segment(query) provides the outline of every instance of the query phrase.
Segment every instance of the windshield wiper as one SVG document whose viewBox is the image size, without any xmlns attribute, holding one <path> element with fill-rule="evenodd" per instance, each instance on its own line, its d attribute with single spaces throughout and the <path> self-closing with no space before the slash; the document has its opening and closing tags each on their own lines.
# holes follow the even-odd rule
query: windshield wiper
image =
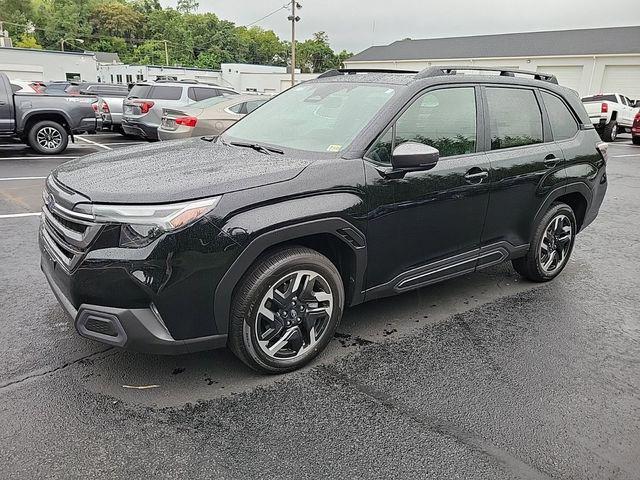
<svg viewBox="0 0 640 480">
<path fill-rule="evenodd" d="M 257 143 L 234 142 L 230 142 L 230 146 L 231 145 L 239 147 L 251 148 L 262 153 L 269 155 L 271 152 L 279 154 L 284 154 L 284 151 L 276 148 L 264 146 Z"/>
</svg>

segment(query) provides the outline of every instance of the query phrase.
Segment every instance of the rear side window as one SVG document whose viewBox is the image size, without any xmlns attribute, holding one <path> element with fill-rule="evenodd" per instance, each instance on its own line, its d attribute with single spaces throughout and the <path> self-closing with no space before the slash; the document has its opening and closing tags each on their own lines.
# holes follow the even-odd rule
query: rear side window
<svg viewBox="0 0 640 480">
<path fill-rule="evenodd" d="M 246 102 L 243 102 L 229 107 L 229 111 L 230 111 L 237 114 L 246 114 L 245 110 Z"/>
<path fill-rule="evenodd" d="M 222 95 L 219 90 L 211 88 L 195 87 L 190 87 L 188 90 L 188 97 L 193 100 L 199 101 L 218 96 Z"/>
<path fill-rule="evenodd" d="M 149 96 L 152 86 L 148 85 L 134 85 L 130 91 L 129 94 L 129 98 L 149 98 Z"/>
<path fill-rule="evenodd" d="M 486 92 L 490 121 L 491 150 L 495 150 L 541 143 L 543 143 L 542 115 L 533 90 L 523 89 L 487 87 Z"/>
<path fill-rule="evenodd" d="M 542 92 L 544 102 L 549 118 L 554 139 L 555 141 L 569 139 L 575 136 L 578 131 L 578 125 L 572 113 L 560 98 L 547 92 Z"/>
<path fill-rule="evenodd" d="M 145 98 L 156 100 L 179 100 L 182 95 L 182 87 L 172 86 L 159 86 L 155 85 L 151 90 L 150 95 Z"/>
<path fill-rule="evenodd" d="M 608 101 L 612 102 L 617 103 L 617 100 L 615 95 L 595 95 L 593 96 L 583 97 L 581 101 L 585 103 L 594 102 L 599 102 Z"/>
<path fill-rule="evenodd" d="M 254 101 L 250 101 L 246 103 L 246 113 L 248 114 L 252 112 L 257 108 L 263 104 L 267 100 L 256 100 Z"/>
</svg>

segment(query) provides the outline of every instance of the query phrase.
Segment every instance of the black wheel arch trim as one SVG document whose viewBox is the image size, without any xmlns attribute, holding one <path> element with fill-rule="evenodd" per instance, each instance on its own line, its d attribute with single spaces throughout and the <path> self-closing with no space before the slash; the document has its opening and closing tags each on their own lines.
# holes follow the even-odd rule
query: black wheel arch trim
<svg viewBox="0 0 640 480">
<path fill-rule="evenodd" d="M 552 203 L 562 196 L 573 193 L 579 193 L 585 198 L 587 205 L 585 212 L 585 216 L 588 213 L 592 205 L 593 197 L 594 193 L 588 185 L 582 182 L 576 182 L 553 189 L 552 191 L 548 193 L 544 201 L 540 206 L 534 217 L 532 225 L 536 224 L 548 210 Z"/>
<path fill-rule="evenodd" d="M 353 294 L 349 305 L 354 305 L 364 301 L 363 288 L 367 262 L 367 256 L 366 237 L 359 229 L 343 218 L 335 217 L 308 221 L 283 227 L 261 234 L 249 243 L 227 271 L 215 289 L 214 298 L 214 319 L 217 334 L 223 334 L 228 332 L 232 298 L 236 286 L 248 269 L 263 252 L 278 244 L 317 234 L 331 234 L 353 251 L 356 263 L 355 268 Z"/>
<path fill-rule="evenodd" d="M 66 124 L 66 129 L 64 124 L 60 125 L 68 133 L 66 134 L 71 134 L 73 128 L 72 123 L 70 118 L 66 112 L 60 110 L 50 109 L 45 109 L 43 110 L 35 110 L 30 112 L 23 117 L 22 122 L 21 128 L 20 132 L 26 132 L 26 126 L 32 121 L 33 117 L 37 117 L 40 115 L 44 116 L 53 114 L 62 116 Z M 34 124 L 40 121 L 50 120 L 46 118 L 39 119 L 34 119 Z"/>
</svg>

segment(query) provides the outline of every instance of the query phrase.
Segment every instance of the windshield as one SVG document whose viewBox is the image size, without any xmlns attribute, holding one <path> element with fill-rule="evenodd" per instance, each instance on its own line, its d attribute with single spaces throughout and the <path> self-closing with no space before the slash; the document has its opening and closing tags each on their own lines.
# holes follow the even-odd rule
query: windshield
<svg viewBox="0 0 640 480">
<path fill-rule="evenodd" d="M 338 152 L 345 148 L 393 95 L 396 90 L 387 86 L 346 83 L 310 83 L 296 86 L 276 97 L 228 129 L 223 137 L 246 142 L 264 143 L 272 145 L 316 152 Z"/>
</svg>

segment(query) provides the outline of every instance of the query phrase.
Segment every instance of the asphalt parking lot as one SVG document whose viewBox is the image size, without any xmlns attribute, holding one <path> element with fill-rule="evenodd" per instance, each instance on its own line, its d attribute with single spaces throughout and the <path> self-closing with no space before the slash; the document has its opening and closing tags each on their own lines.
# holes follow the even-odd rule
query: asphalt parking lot
<svg viewBox="0 0 640 480">
<path fill-rule="evenodd" d="M 640 278 L 638 274 L 640 243 L 640 149 L 626 135 L 610 146 L 609 190 L 598 219 L 578 237 L 573 257 L 563 274 L 552 283 L 541 285 L 522 280 L 507 264 L 399 296 L 365 304 L 349 310 L 328 350 L 307 369 L 281 377 L 260 376 L 250 371 L 226 350 L 176 357 L 162 357 L 120 351 L 80 338 L 56 301 L 39 269 L 37 234 L 41 187 L 49 170 L 70 158 L 131 143 L 115 133 L 82 138 L 60 157 L 39 157 L 20 145 L 0 146 L 0 300 L 3 306 L 0 371 L 0 478 L 415 478 L 636 479 L 640 477 Z"/>
</svg>

